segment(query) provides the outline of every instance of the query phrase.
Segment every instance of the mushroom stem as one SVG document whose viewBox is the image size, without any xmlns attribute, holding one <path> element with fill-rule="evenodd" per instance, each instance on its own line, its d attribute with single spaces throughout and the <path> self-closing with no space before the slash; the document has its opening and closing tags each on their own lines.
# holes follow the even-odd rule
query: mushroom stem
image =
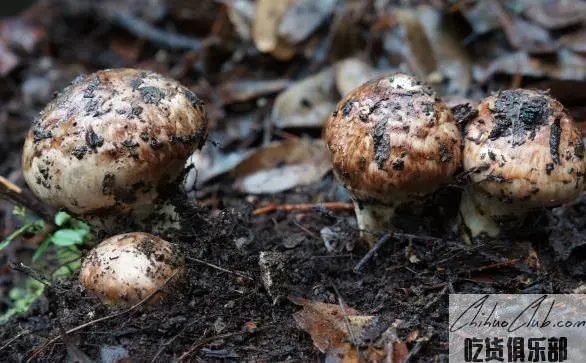
<svg viewBox="0 0 586 363">
<path fill-rule="evenodd" d="M 469 244 L 475 238 L 483 234 L 493 238 L 499 236 L 501 229 L 499 225 L 498 220 L 508 216 L 515 216 L 516 219 L 524 215 L 524 210 L 510 203 L 501 202 L 498 198 L 491 197 L 482 192 L 475 189 L 473 185 L 464 189 L 460 205 L 458 220 L 458 227 L 461 238 Z"/>
<path fill-rule="evenodd" d="M 377 240 L 379 232 L 387 232 L 393 228 L 391 222 L 395 212 L 395 206 L 375 203 L 370 203 L 354 200 L 355 213 L 360 231 L 360 237 L 372 246 Z"/>
</svg>

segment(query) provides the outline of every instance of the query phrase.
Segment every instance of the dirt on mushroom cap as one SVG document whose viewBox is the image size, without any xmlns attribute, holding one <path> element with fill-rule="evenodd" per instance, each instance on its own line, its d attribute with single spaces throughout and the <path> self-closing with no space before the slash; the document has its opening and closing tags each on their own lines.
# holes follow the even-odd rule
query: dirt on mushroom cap
<svg viewBox="0 0 586 363">
<path fill-rule="evenodd" d="M 395 74 L 385 76 L 369 81 L 349 94 L 340 102 L 325 126 L 324 137 L 333 156 L 334 168 L 340 180 L 358 197 L 364 199 L 373 198 L 383 202 L 393 198 L 392 193 L 424 194 L 435 190 L 441 183 L 449 180 L 459 165 L 461 156 L 459 131 L 453 116 L 444 104 L 437 99 L 433 89 L 404 74 Z"/>
<path fill-rule="evenodd" d="M 112 69 L 97 72 L 90 75 L 78 77 L 53 100 L 46 107 L 35 121 L 26 138 L 23 156 L 23 171 L 28 184 L 37 196 L 49 203 L 79 214 L 101 211 L 114 207 L 124 210 L 141 203 L 150 203 L 156 196 L 156 186 L 161 182 L 172 182 L 181 171 L 186 158 L 206 140 L 207 119 L 203 104 L 192 92 L 175 81 L 152 72 L 135 69 Z"/>
<path fill-rule="evenodd" d="M 575 198 L 583 188 L 586 166 L 584 162 L 584 144 L 580 132 L 561 104 L 544 92 L 527 90 L 507 90 L 486 99 L 481 103 L 477 117 L 468 123 L 465 130 L 464 166 L 466 170 L 478 170 L 470 175 L 476 187 L 506 202 L 521 202 L 538 205 L 557 205 Z"/>
</svg>

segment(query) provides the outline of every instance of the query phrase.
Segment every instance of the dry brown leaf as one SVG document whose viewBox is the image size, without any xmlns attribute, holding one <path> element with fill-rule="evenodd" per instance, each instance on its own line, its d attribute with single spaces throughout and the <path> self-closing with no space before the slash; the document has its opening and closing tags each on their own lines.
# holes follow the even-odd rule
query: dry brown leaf
<svg viewBox="0 0 586 363">
<path fill-rule="evenodd" d="M 321 127 L 329 115 L 335 108 L 334 89 L 334 70 L 330 67 L 316 74 L 295 83 L 278 95 L 273 106 L 272 115 L 273 122 L 276 126 L 281 128 L 290 127 Z"/>
<path fill-rule="evenodd" d="M 314 344 L 321 352 L 326 353 L 326 361 L 333 363 L 385 362 L 394 363 L 403 363 L 408 353 L 407 347 L 404 343 L 396 341 L 395 329 L 390 327 L 381 334 L 377 334 L 377 340 L 381 340 L 379 345 L 364 342 L 360 339 L 367 331 L 371 330 L 378 320 L 375 316 L 360 315 L 357 311 L 349 307 L 342 308 L 339 304 L 331 304 L 290 296 L 289 300 L 295 304 L 303 307 L 303 310 L 296 312 L 293 317 L 299 328 L 307 332 L 312 338 Z M 357 348 L 354 343 L 361 346 Z"/>
<path fill-rule="evenodd" d="M 256 46 L 259 51 L 267 53 L 275 50 L 279 42 L 278 35 L 278 27 L 284 14 L 296 0 L 281 0 L 277 1 L 273 0 L 258 0 L 256 6 L 252 32 L 253 39 Z"/>
<path fill-rule="evenodd" d="M 294 313 L 293 317 L 299 328 L 310 334 L 315 346 L 323 353 L 335 348 L 343 346 L 349 335 L 346 328 L 345 317 L 357 315 L 360 313 L 352 308 L 346 307 L 343 311 L 340 305 L 324 303 L 305 299 L 298 297 L 289 297 L 290 301 L 303 307 L 301 311 Z"/>
<path fill-rule="evenodd" d="M 323 141 L 319 140 L 312 142 L 301 140 L 291 140 L 293 141 L 276 142 L 258 150 L 244 160 L 234 169 L 233 174 L 236 178 L 235 187 L 239 191 L 252 194 L 275 193 L 287 190 L 299 186 L 312 184 L 320 180 L 332 167 L 328 152 Z"/>
</svg>

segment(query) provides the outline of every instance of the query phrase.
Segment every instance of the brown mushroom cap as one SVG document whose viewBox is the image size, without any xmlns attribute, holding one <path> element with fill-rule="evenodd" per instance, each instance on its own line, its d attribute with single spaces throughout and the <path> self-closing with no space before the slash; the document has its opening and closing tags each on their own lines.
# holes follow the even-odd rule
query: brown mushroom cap
<svg viewBox="0 0 586 363">
<path fill-rule="evenodd" d="M 339 102 L 336 109 L 325 125 L 324 137 L 332 154 L 334 169 L 338 178 L 353 193 L 356 198 L 364 200 L 373 199 L 383 203 L 393 202 L 399 193 L 404 196 L 425 194 L 434 191 L 441 183 L 449 181 L 461 161 L 460 134 L 457 124 L 447 107 L 437 99 L 433 90 L 428 86 L 419 82 L 409 75 L 398 73 L 377 78 L 368 82 L 351 92 Z"/>
<path fill-rule="evenodd" d="M 174 181 L 182 171 L 186 160 L 191 153 L 202 146 L 206 135 L 207 121 L 203 103 L 188 89 L 173 80 L 149 71 L 133 69 L 110 69 L 79 77 L 53 100 L 47 106 L 35 121 L 26 137 L 23 154 L 23 171 L 27 184 L 40 199 L 59 208 L 64 208 L 76 214 L 115 214 L 148 205 L 157 197 L 157 185 Z"/>
<path fill-rule="evenodd" d="M 80 270 L 79 280 L 87 289 L 101 298 L 106 304 L 123 305 L 134 305 L 167 283 L 165 287 L 170 288 L 182 278 L 184 271 L 183 259 L 179 258 L 170 243 L 155 236 L 145 233 L 136 232 L 113 236 L 105 240 L 92 250 L 85 259 Z M 155 295 L 148 303 L 160 301 L 161 295 Z"/>
<path fill-rule="evenodd" d="M 584 161 L 584 143 L 579 130 L 561 104 L 543 92 L 519 89 L 503 91 L 484 100 L 479 106 L 478 116 L 466 125 L 465 132 L 465 144 L 463 160 L 465 169 L 476 171 L 470 174 L 475 188 L 504 202 L 521 202 L 525 205 L 534 206 L 554 206 L 574 199 L 583 188 L 586 165 Z"/>
</svg>

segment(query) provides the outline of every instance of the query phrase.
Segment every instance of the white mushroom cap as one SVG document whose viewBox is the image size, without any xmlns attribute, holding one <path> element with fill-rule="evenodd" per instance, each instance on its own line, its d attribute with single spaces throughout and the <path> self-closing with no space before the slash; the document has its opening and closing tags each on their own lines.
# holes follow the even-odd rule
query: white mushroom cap
<svg viewBox="0 0 586 363">
<path fill-rule="evenodd" d="M 113 236 L 105 240 L 92 250 L 83 262 L 79 277 L 80 282 L 89 290 L 98 296 L 107 304 L 122 305 L 128 306 L 135 304 L 156 291 L 164 285 L 165 289 L 171 289 L 184 275 L 184 262 L 170 243 L 155 236 L 145 233 L 136 232 Z M 161 299 L 161 294 L 157 294 L 148 302 L 153 304 Z"/>
<path fill-rule="evenodd" d="M 505 203 L 520 204 L 530 207 L 555 206 L 575 199 L 583 188 L 586 165 L 584 161 L 584 143 L 578 128 L 560 103 L 543 92 L 519 89 L 503 91 L 484 100 L 479 106 L 478 116 L 466 125 L 465 132 L 465 144 L 463 160 L 465 169 L 475 171 L 470 174 L 475 188 Z"/>
<path fill-rule="evenodd" d="M 175 181 L 182 171 L 186 160 L 192 152 L 201 147 L 206 137 L 207 120 L 203 104 L 191 91 L 173 80 L 149 71 L 134 69 L 110 69 L 79 77 L 52 101 L 47 106 L 34 122 L 26 138 L 23 153 L 23 171 L 27 184 L 40 199 L 59 208 L 64 208 L 77 215 L 116 215 L 150 209 L 152 202 L 158 195 L 158 186 Z"/>
</svg>

